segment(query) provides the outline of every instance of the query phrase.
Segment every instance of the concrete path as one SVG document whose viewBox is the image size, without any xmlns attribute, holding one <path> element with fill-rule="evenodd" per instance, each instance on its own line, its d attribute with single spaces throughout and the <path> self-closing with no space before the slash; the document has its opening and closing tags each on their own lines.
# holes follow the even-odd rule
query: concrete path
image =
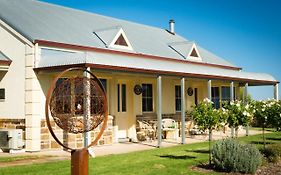
<svg viewBox="0 0 281 175">
<path fill-rule="evenodd" d="M 110 145 L 99 146 L 93 147 L 93 149 L 95 156 L 99 156 L 117 154 L 127 153 L 132 152 L 152 149 L 156 149 L 157 141 L 146 141 L 148 142 L 136 143 L 118 143 Z M 52 159 L 60 157 L 62 159 L 70 159 L 70 153 L 62 150 L 42 150 L 44 151 L 30 153 L 26 152 L 22 153 L 11 154 L 7 153 L 0 153 L 0 157 L 17 156 L 35 156 L 44 157 Z M 190 137 L 186 138 L 186 143 L 188 144 L 206 141 L 208 140 L 208 135 L 197 135 L 191 138 Z M 215 140 L 222 139 L 228 137 L 230 137 L 230 130 L 226 133 L 220 132 L 215 131 L 214 133 L 213 131 L 213 139 Z M 162 147 L 169 147 L 179 145 L 181 140 L 180 138 L 177 140 L 164 140 L 162 143 Z M 252 130 L 250 130 L 250 135 L 262 134 L 262 131 Z M 244 136 L 245 136 L 245 130 L 240 130 L 239 133 L 239 137 Z"/>
</svg>

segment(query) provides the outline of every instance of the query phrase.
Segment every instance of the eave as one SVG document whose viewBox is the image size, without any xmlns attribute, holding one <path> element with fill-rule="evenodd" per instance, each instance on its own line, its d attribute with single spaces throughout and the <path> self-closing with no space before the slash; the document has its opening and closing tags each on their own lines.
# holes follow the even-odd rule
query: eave
<svg viewBox="0 0 281 175">
<path fill-rule="evenodd" d="M 114 54 L 130 56 L 135 56 L 144 58 L 149 59 L 163 60 L 165 61 L 178 62 L 191 64 L 208 66 L 213 67 L 228 69 L 233 70 L 242 70 L 242 68 L 229 66 L 214 64 L 198 62 L 186 60 L 182 60 L 171 58 L 158 56 L 145 54 L 139 53 L 127 52 L 115 50 L 100 48 L 93 47 L 87 46 L 76 45 L 64 43 L 50 41 L 42 40 L 36 40 L 35 39 L 34 44 L 38 43 L 39 46 L 52 47 L 56 48 L 69 49 L 83 51 L 90 51 L 106 53 L 110 54 Z"/>
<path fill-rule="evenodd" d="M 104 65 L 96 64 L 82 63 L 84 64 L 77 64 L 69 65 L 57 66 L 47 67 L 35 68 L 33 69 L 37 72 L 44 71 L 57 71 L 64 70 L 71 67 L 88 67 L 96 69 L 105 70 L 107 70 L 119 72 L 142 73 L 144 74 L 159 75 L 174 76 L 191 78 L 206 79 L 229 81 L 239 82 L 241 84 L 247 83 L 251 86 L 262 85 L 272 85 L 277 84 L 280 82 L 278 81 L 272 81 L 260 80 L 250 79 L 240 78 L 221 76 L 205 75 L 201 74 L 187 73 L 176 72 L 147 69 L 131 68 L 127 67 L 115 66 Z"/>
</svg>

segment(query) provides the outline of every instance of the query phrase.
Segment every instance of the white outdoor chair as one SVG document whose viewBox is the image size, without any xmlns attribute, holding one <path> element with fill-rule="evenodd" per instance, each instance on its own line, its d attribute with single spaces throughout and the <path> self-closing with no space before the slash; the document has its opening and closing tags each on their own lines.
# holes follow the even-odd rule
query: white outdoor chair
<svg viewBox="0 0 281 175">
<path fill-rule="evenodd" d="M 177 139 L 178 137 L 178 133 L 179 131 L 177 126 L 177 122 L 173 119 L 162 119 L 162 129 L 164 138 L 168 138 Z"/>
</svg>

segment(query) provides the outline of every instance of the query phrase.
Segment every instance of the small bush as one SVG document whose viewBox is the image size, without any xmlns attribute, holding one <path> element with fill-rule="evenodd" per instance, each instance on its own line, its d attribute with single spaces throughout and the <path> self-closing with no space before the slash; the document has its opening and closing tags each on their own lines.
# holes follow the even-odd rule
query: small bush
<svg viewBox="0 0 281 175">
<path fill-rule="evenodd" d="M 232 139 L 224 139 L 226 140 L 222 140 L 215 143 L 212 150 L 212 159 L 215 166 L 215 168 L 230 172 L 252 173 L 255 173 L 258 167 L 261 165 L 262 161 L 262 157 L 258 149 L 251 145 L 243 145 Z"/>
<path fill-rule="evenodd" d="M 277 163 L 281 158 L 281 144 L 271 144 L 273 145 L 268 145 L 262 152 L 266 158 L 268 162 Z"/>
</svg>

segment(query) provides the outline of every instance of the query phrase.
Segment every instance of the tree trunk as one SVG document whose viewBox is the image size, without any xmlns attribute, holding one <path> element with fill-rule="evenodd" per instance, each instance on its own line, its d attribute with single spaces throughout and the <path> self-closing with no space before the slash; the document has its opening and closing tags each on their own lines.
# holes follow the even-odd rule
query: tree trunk
<svg viewBox="0 0 281 175">
<path fill-rule="evenodd" d="M 209 165 L 211 165 L 211 145 L 212 135 L 212 131 L 213 130 L 209 129 Z"/>
<path fill-rule="evenodd" d="M 240 127 L 235 127 L 235 137 L 238 138 L 238 128 Z"/>
<path fill-rule="evenodd" d="M 264 124 L 262 129 L 263 131 L 263 141 L 264 151 L 265 149 L 265 143 L 266 145 L 265 140 L 265 124 Z"/>
</svg>

